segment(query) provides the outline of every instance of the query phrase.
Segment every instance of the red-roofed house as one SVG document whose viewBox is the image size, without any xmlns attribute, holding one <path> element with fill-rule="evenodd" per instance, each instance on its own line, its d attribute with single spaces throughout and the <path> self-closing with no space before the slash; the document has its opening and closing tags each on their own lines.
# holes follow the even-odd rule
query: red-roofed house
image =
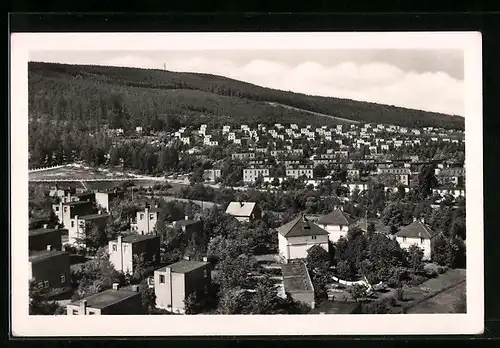
<svg viewBox="0 0 500 348">
<path fill-rule="evenodd" d="M 291 221 L 285 224 L 277 229 L 278 233 L 279 251 L 281 257 L 287 262 L 294 259 L 305 259 L 307 256 L 307 252 L 313 245 L 319 245 L 328 251 L 328 232 L 307 219 L 304 215 L 300 215 Z"/>
<path fill-rule="evenodd" d="M 328 232 L 330 241 L 333 243 L 337 242 L 340 237 L 346 237 L 350 225 L 354 223 L 357 220 L 349 214 L 344 212 L 342 208 L 338 209 L 336 208 L 330 213 L 322 217 L 315 222 L 317 225 L 321 227 Z"/>
</svg>

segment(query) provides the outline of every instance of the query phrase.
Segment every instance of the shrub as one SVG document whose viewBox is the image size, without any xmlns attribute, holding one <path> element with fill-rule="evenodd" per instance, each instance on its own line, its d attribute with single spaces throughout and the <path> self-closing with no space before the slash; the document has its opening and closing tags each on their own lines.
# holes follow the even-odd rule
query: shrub
<svg viewBox="0 0 500 348">
<path fill-rule="evenodd" d="M 421 284 L 425 281 L 427 280 L 427 278 L 423 276 L 415 274 L 411 276 L 410 284 L 414 286 L 417 286 Z"/>
<path fill-rule="evenodd" d="M 404 298 L 404 291 L 402 287 L 400 287 L 396 289 L 396 293 L 395 297 L 397 300 L 398 301 L 402 301 Z"/>
<path fill-rule="evenodd" d="M 443 274 L 447 272 L 448 271 L 448 267 L 446 266 L 439 266 L 437 269 L 438 274 Z"/>
</svg>

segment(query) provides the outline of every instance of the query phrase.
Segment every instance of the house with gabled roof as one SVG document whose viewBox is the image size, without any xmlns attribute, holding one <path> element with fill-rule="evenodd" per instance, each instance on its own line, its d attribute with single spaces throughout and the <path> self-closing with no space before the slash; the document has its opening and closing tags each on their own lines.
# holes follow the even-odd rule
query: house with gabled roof
<svg viewBox="0 0 500 348">
<path fill-rule="evenodd" d="M 243 222 L 251 222 L 255 220 L 260 218 L 262 213 L 260 207 L 254 202 L 230 202 L 226 209 L 225 213 L 234 216 L 238 221 Z"/>
<path fill-rule="evenodd" d="M 410 224 L 402 228 L 396 235 L 396 239 L 401 247 L 404 249 L 408 249 L 411 245 L 415 245 L 422 249 L 424 253 L 423 260 L 431 260 L 431 245 L 432 241 L 439 233 L 433 230 L 430 226 L 425 223 L 424 219 L 418 219 L 414 218 L 414 221 Z"/>
<path fill-rule="evenodd" d="M 308 219 L 305 215 L 301 214 L 289 222 L 277 228 L 278 235 L 279 253 L 286 263 L 291 260 L 298 259 L 306 259 L 308 250 L 313 246 L 318 245 L 328 251 L 329 249 L 328 237 L 329 233 L 318 225 Z"/>
<path fill-rule="evenodd" d="M 336 243 L 340 237 L 346 237 L 348 231 L 350 226 L 355 223 L 357 219 L 348 213 L 343 211 L 342 205 L 340 208 L 336 208 L 330 213 L 318 219 L 315 223 L 322 228 L 328 232 L 329 239 L 332 243 Z"/>
</svg>

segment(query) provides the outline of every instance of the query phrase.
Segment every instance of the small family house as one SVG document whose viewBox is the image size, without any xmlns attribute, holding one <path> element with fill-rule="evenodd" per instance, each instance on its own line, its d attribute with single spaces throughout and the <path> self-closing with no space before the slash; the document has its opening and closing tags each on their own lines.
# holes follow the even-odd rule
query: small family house
<svg viewBox="0 0 500 348">
<path fill-rule="evenodd" d="M 330 213 L 322 217 L 316 221 L 316 224 L 328 232 L 329 239 L 332 243 L 336 243 L 340 238 L 346 236 L 350 225 L 354 223 L 357 220 L 349 214 L 343 211 L 343 207 L 339 208 L 336 208 Z"/>
<path fill-rule="evenodd" d="M 319 245 L 328 251 L 328 232 L 314 223 L 308 220 L 305 215 L 300 215 L 291 221 L 285 224 L 277 229 L 278 233 L 279 252 L 281 257 L 287 262 L 294 259 L 305 259 L 310 248 L 315 245 Z"/>
<path fill-rule="evenodd" d="M 262 213 L 258 205 L 254 202 L 230 202 L 226 210 L 226 214 L 234 216 L 238 221 L 243 222 L 251 222 L 256 220 L 260 218 Z"/>
<path fill-rule="evenodd" d="M 431 260 L 431 240 L 438 234 L 428 225 L 427 225 L 423 219 L 418 219 L 414 218 L 414 220 L 411 224 L 404 227 L 396 234 L 396 239 L 400 246 L 405 249 L 409 248 L 411 245 L 415 245 L 423 249 L 424 254 L 423 259 L 426 260 Z"/>
</svg>

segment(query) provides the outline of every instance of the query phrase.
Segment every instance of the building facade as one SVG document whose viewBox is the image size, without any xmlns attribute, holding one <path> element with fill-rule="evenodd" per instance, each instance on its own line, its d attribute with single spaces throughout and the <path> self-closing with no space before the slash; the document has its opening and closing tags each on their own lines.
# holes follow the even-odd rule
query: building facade
<svg viewBox="0 0 500 348">
<path fill-rule="evenodd" d="M 144 257 L 144 261 L 148 262 L 155 266 L 159 264 L 160 260 L 160 237 L 151 235 L 130 235 L 125 237 L 119 236 L 116 240 L 108 242 L 108 247 L 109 259 L 111 263 L 117 271 L 127 274 L 133 274 L 135 263 L 137 257 Z"/>
<path fill-rule="evenodd" d="M 154 208 L 145 207 L 145 209 L 136 213 L 136 219 L 131 221 L 131 230 L 137 233 L 142 235 L 149 234 L 154 234 L 157 221 L 158 221 L 159 217 L 160 210 L 156 204 Z"/>
</svg>

